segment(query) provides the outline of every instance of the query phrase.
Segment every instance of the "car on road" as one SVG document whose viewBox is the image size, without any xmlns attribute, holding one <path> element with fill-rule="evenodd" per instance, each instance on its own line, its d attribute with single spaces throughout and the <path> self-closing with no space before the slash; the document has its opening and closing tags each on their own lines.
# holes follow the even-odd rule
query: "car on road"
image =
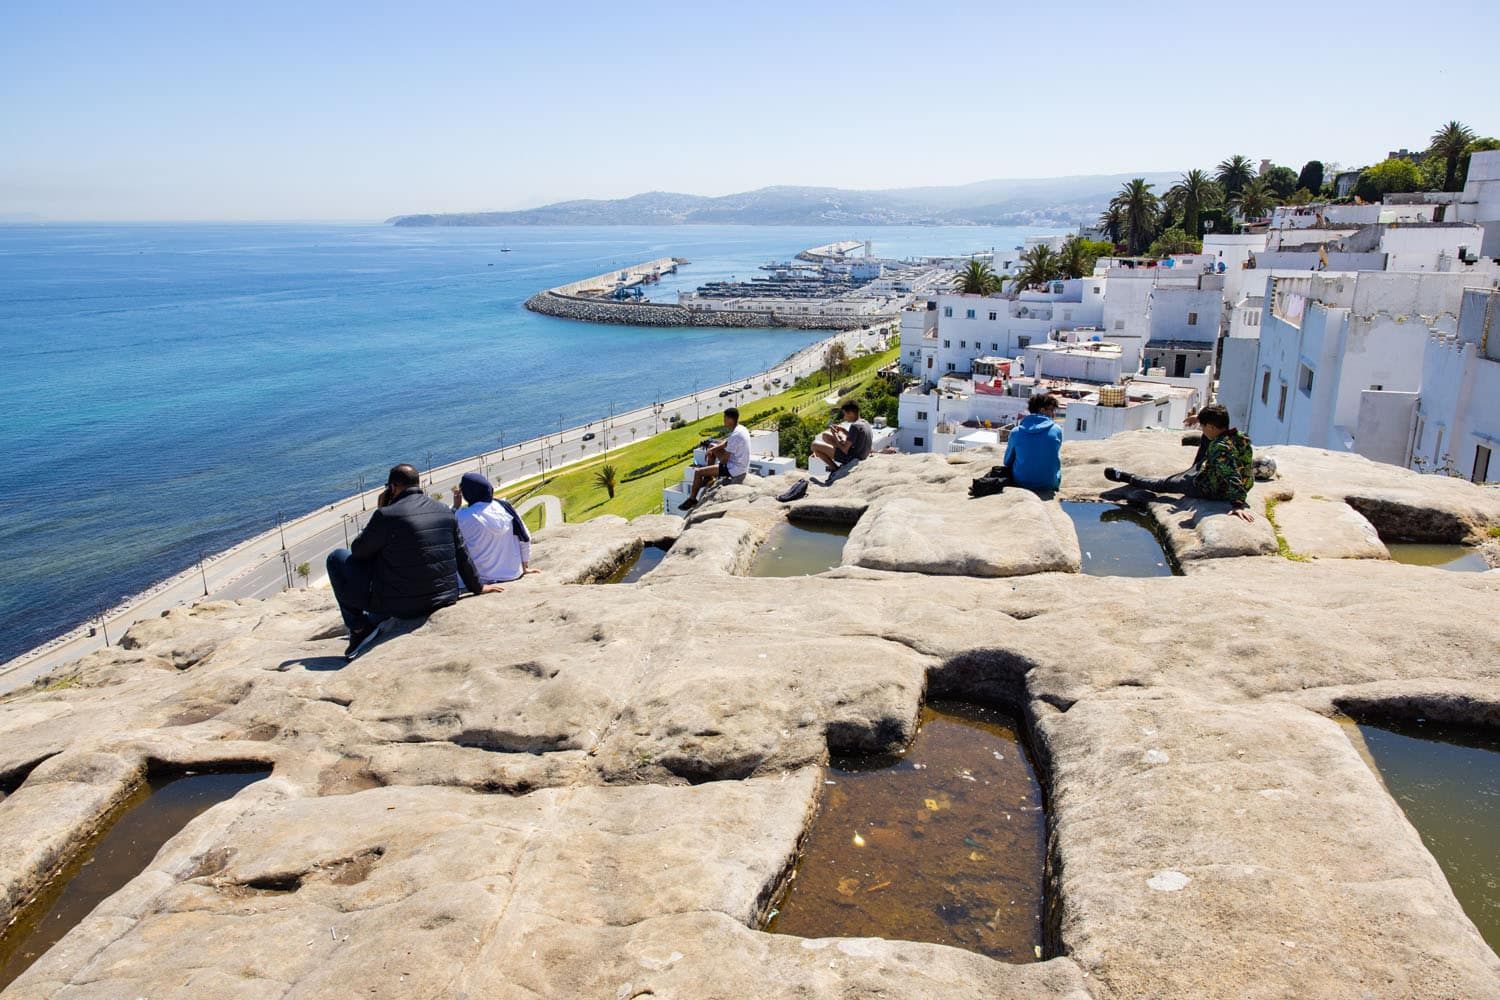
<svg viewBox="0 0 1500 1000">
<path fill-rule="evenodd" d="M 594 432 L 587 432 L 582 436 L 581 440 L 586 442 L 589 441 L 594 440 L 596 436 Z"/>
<path fill-rule="evenodd" d="M 782 379 L 779 377 L 774 377 L 771 381 L 773 385 L 778 386 L 782 384 Z"/>
<path fill-rule="evenodd" d="M 742 390 L 751 390 L 753 386 L 751 383 L 746 383 L 742 388 Z"/>
<path fill-rule="evenodd" d="M 728 389 L 724 389 L 719 393 L 719 397 L 721 398 L 729 396 L 732 394 L 733 390 Z"/>
</svg>

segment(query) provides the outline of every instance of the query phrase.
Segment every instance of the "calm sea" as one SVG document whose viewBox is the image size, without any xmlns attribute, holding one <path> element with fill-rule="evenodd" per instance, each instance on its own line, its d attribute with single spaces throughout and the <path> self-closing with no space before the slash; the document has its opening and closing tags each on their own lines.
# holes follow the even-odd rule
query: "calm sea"
<svg viewBox="0 0 1500 1000">
<path fill-rule="evenodd" d="M 395 461 L 450 461 L 494 447 L 502 429 L 508 444 L 626 407 L 759 371 L 813 340 L 816 333 L 595 327 L 530 314 L 521 303 L 539 289 L 661 255 L 692 260 L 675 281 L 688 288 L 713 278 L 754 276 L 758 265 L 836 239 L 870 237 L 885 257 L 1017 246 L 1029 230 L 981 228 L 877 228 L 867 232 L 799 227 L 662 227 L 419 229 L 333 224 L 66 225 L 0 226 L 0 446 L 9 475 L 0 523 L 0 662 L 12 657 L 197 560 L 271 526 L 279 509 L 293 516 L 353 492 L 359 472 L 376 479 Z"/>
</svg>

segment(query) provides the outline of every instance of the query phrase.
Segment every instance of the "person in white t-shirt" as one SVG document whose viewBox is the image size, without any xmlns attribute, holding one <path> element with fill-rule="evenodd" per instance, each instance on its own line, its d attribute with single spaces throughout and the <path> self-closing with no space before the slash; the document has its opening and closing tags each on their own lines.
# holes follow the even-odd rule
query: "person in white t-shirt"
<svg viewBox="0 0 1500 1000">
<path fill-rule="evenodd" d="M 722 479 L 734 484 L 742 483 L 748 473 L 751 447 L 749 431 L 739 424 L 739 410 L 733 406 L 724 410 L 723 421 L 728 433 L 726 439 L 710 447 L 706 454 L 706 464 L 694 468 L 693 482 L 689 496 L 679 507 L 686 510 L 696 506 L 700 492 L 716 479 Z"/>
<path fill-rule="evenodd" d="M 507 501 L 494 499 L 492 486 L 482 473 L 465 473 L 453 491 L 453 506 L 461 535 L 483 583 L 502 583 L 512 581 L 533 570 L 529 569 L 531 538 L 523 519 Z"/>
</svg>

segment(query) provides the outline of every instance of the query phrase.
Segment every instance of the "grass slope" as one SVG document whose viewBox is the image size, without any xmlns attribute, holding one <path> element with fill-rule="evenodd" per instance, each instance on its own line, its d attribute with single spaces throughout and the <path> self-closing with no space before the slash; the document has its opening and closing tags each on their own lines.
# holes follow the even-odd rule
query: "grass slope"
<svg viewBox="0 0 1500 1000">
<path fill-rule="evenodd" d="M 702 418 L 565 468 L 545 478 L 534 477 L 505 488 L 500 494 L 515 503 L 542 492 L 560 497 L 567 522 L 583 521 L 608 513 L 629 518 L 661 511 L 663 487 L 679 481 L 694 449 L 704 437 L 722 434 L 721 409 L 717 409 Z M 807 411 L 822 404 L 831 391 L 822 376 L 813 376 L 797 387 L 741 406 L 741 420 L 753 427 L 760 421 L 772 427 L 783 411 Z M 896 360 L 900 348 L 851 360 L 849 372 L 834 382 L 841 394 L 854 393 L 877 377 L 878 369 Z M 617 469 L 617 490 L 613 501 L 593 480 L 598 470 L 610 463 Z M 725 400 L 715 399 L 704 406 L 723 405 Z M 528 511 L 528 524 L 533 523 Z"/>
</svg>

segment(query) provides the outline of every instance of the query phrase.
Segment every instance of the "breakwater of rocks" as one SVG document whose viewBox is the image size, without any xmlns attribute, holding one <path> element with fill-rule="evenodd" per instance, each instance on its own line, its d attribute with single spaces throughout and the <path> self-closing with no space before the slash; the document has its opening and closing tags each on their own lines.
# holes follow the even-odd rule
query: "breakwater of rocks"
<svg viewBox="0 0 1500 1000">
<path fill-rule="evenodd" d="M 894 319 L 894 315 L 869 315 L 845 317 L 788 315 L 771 310 L 737 311 L 690 310 L 683 306 L 674 304 L 621 302 L 565 295 L 549 290 L 538 293 L 526 301 L 525 308 L 541 314 L 593 323 L 674 327 L 782 328 L 844 330 L 874 325 Z"/>
</svg>

